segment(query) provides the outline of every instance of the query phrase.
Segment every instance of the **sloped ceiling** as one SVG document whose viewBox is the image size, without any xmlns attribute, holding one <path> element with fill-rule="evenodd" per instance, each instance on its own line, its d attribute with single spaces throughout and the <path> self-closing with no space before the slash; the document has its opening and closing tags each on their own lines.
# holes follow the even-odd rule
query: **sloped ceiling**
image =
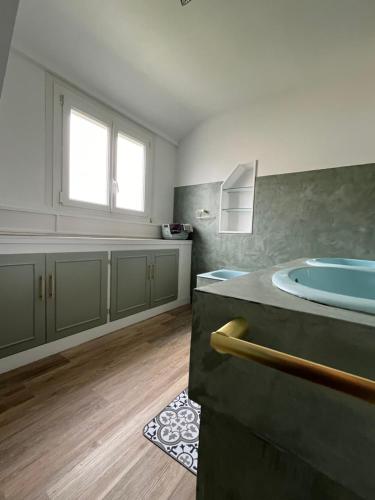
<svg viewBox="0 0 375 500">
<path fill-rule="evenodd" d="M 375 34 L 375 0 L 193 0 L 183 8 L 177 0 L 21 0 L 14 35 L 14 47 L 71 81 L 85 85 L 147 124 L 177 142 L 195 126 L 212 115 L 317 81 L 335 78 L 345 78 L 353 72 L 359 72 L 374 64 Z"/>
<path fill-rule="evenodd" d="M 9 52 L 12 36 L 18 5 L 18 0 L 3 0 L 0 9 L 0 98 L 2 90 L 4 77 L 6 70 Z"/>
</svg>

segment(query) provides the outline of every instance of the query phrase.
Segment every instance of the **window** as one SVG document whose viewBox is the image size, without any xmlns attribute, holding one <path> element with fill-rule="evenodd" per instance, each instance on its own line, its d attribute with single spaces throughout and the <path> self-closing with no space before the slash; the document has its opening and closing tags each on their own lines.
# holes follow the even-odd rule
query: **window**
<svg viewBox="0 0 375 500">
<path fill-rule="evenodd" d="M 110 130 L 108 126 L 74 109 L 70 109 L 69 137 L 69 199 L 79 201 L 103 205 L 108 205 L 109 149 L 109 134 Z"/>
<path fill-rule="evenodd" d="M 118 132 L 116 146 L 116 186 L 117 190 L 116 195 L 116 208 L 125 209 L 142 212 L 144 211 L 145 191 L 145 163 L 146 157 L 145 144 L 137 141 L 121 133 Z"/>
<path fill-rule="evenodd" d="M 126 214 L 141 217 L 149 217 L 149 204 L 150 150 L 153 139 L 148 133 L 111 110 L 80 93 L 56 83 L 54 87 L 55 98 L 54 117 L 55 130 L 54 151 L 63 151 L 59 168 L 59 156 L 55 155 L 54 183 L 61 182 L 55 189 L 59 194 L 57 204 L 83 209 Z"/>
</svg>

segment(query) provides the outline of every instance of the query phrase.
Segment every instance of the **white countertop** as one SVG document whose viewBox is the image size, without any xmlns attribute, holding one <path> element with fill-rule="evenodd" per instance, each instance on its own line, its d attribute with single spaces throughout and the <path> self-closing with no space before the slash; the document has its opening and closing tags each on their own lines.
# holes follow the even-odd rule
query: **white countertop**
<svg viewBox="0 0 375 500">
<path fill-rule="evenodd" d="M 193 241 L 189 240 L 172 240 L 107 236 L 60 235 L 52 234 L 9 234 L 0 234 L 0 254 L 40 252 L 84 251 L 127 249 L 133 249 L 135 250 L 147 247 L 154 248 L 176 248 L 191 247 Z"/>
</svg>

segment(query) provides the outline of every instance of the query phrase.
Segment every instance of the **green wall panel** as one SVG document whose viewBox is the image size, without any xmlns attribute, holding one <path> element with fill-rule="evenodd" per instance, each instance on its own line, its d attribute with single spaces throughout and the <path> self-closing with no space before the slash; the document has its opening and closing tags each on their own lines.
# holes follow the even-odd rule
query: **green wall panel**
<svg viewBox="0 0 375 500">
<path fill-rule="evenodd" d="M 229 268 L 243 270 L 257 270 L 301 257 L 347 257 L 369 259 L 375 259 L 375 164 L 370 164 L 260 177 L 256 179 L 253 235 L 218 234 L 218 220 L 220 196 L 220 182 L 175 188 L 174 221 L 194 224 L 194 240 L 192 252 L 192 286 L 195 286 L 196 274 L 222 268 Z M 202 208 L 208 209 L 213 218 L 205 220 L 196 219 L 195 211 Z"/>
</svg>

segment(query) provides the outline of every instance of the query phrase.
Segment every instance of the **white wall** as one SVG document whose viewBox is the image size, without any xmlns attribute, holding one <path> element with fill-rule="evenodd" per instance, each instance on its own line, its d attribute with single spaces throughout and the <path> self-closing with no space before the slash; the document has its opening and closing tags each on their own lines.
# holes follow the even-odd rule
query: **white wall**
<svg viewBox="0 0 375 500">
<path fill-rule="evenodd" d="M 21 230 L 49 232 L 90 232 L 128 236 L 138 236 L 159 237 L 158 223 L 172 221 L 173 203 L 173 194 L 176 160 L 176 147 L 155 134 L 152 206 L 152 224 L 132 223 L 124 223 L 120 221 L 94 217 L 87 218 L 64 216 L 64 210 L 53 210 L 51 200 L 52 165 L 46 152 L 48 141 L 46 137 L 46 101 L 45 70 L 17 53 L 12 51 L 10 55 L 2 96 L 0 100 L 0 230 Z M 12 208 L 24 210 L 11 210 Z"/>
<path fill-rule="evenodd" d="M 207 120 L 190 133 L 179 145 L 178 154 L 177 185 L 190 185 L 224 180 L 236 165 L 254 159 L 259 159 L 258 175 L 262 176 L 281 173 L 309 170 L 375 162 L 375 72 L 366 75 L 362 74 L 348 81 L 338 81 L 327 86 L 323 83 L 319 86 L 306 88 L 259 102 L 254 106 L 238 109 Z"/>
<path fill-rule="evenodd" d="M 12 53 L 8 65 L 3 93 L 0 102 L 0 197 L 1 205 L 12 205 L 32 208 L 36 207 L 43 208 L 45 204 L 45 168 L 45 79 L 44 72 L 38 67 Z"/>
<path fill-rule="evenodd" d="M 177 147 L 160 137 L 156 135 L 155 146 L 155 164 L 153 184 L 154 184 L 153 211 L 152 219 L 154 223 L 167 223 L 173 221 L 173 212 L 174 192 L 177 161 Z"/>
</svg>

